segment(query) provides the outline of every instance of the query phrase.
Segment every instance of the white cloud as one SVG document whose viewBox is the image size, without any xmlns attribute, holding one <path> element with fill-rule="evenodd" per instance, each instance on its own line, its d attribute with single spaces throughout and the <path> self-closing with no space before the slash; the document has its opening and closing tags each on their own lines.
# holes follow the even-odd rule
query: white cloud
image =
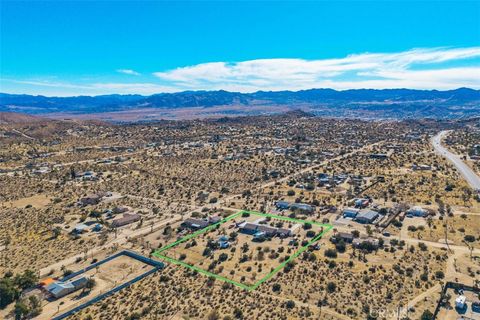
<svg viewBox="0 0 480 320">
<path fill-rule="evenodd" d="M 140 73 L 135 71 L 131 69 L 117 69 L 116 71 L 119 73 L 123 73 L 123 74 L 139 76 L 140 74 Z"/>
<path fill-rule="evenodd" d="M 365 88 L 398 88 L 402 87 L 424 89 L 450 89 L 464 86 L 476 88 L 480 88 L 479 71 L 480 46 L 469 48 L 443 48 L 417 49 L 396 53 L 369 53 L 350 55 L 344 58 L 336 59 L 309 60 L 297 59 L 260 59 L 232 63 L 224 62 L 213 62 L 184 67 L 162 72 L 154 72 L 155 76 L 180 89 L 199 90 L 212 90 L 221 89 L 248 92 L 260 90 L 296 90 L 323 87 L 338 89 Z M 448 63 L 457 63 L 470 58 L 475 60 L 462 67 L 448 66 Z"/>
<path fill-rule="evenodd" d="M 87 84 L 78 84 L 67 82 L 63 82 L 47 80 L 26 80 L 2 79 L 2 81 L 22 85 L 22 92 L 17 89 L 7 91 L 29 94 L 40 94 L 50 96 L 67 96 L 90 95 L 97 95 L 118 93 L 119 94 L 138 94 L 149 95 L 162 92 L 174 92 L 178 91 L 176 88 L 159 84 L 146 82 L 142 83 L 108 83 L 102 82 Z"/>
<path fill-rule="evenodd" d="M 339 90 L 363 88 L 400 88 L 448 90 L 463 87 L 480 89 L 480 47 L 468 48 L 441 48 L 415 49 L 394 53 L 366 53 L 349 55 L 343 58 L 310 60 L 298 59 L 262 59 L 234 62 L 213 62 L 183 67 L 165 71 L 142 75 L 134 70 L 126 69 L 118 69 L 121 74 L 138 75 L 136 83 L 113 81 L 114 77 L 98 79 L 94 77 L 79 79 L 75 81 L 62 81 L 55 77 L 28 79 L 1 79 L 0 83 L 1 91 L 34 94 L 65 96 L 74 95 L 93 95 L 117 93 L 122 94 L 142 94 L 147 95 L 164 92 L 175 92 L 187 90 L 222 90 L 244 92 L 290 90 L 298 90 L 316 88 L 331 88 Z"/>
</svg>

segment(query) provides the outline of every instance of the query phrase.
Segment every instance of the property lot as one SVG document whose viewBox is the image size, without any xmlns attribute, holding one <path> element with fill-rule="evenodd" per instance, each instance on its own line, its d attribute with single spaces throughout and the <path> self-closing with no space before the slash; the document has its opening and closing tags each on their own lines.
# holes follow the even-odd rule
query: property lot
<svg viewBox="0 0 480 320">
<path fill-rule="evenodd" d="M 205 228 L 200 229 L 157 251 L 153 255 L 168 262 L 181 265 L 196 271 L 230 283 L 248 290 L 253 290 L 283 268 L 289 268 L 289 264 L 298 256 L 305 251 L 319 249 L 316 243 L 324 233 L 330 230 L 332 226 L 314 222 L 275 215 L 246 211 L 241 211 Z"/>
<path fill-rule="evenodd" d="M 76 277 L 72 280 L 84 276 L 95 280 L 95 285 L 91 290 L 83 289 L 70 293 L 63 297 L 56 299 L 46 300 L 43 309 L 42 317 L 49 318 L 62 313 L 90 300 L 99 295 L 148 271 L 153 267 L 130 257 L 122 255 L 95 268 L 87 271 Z"/>
</svg>

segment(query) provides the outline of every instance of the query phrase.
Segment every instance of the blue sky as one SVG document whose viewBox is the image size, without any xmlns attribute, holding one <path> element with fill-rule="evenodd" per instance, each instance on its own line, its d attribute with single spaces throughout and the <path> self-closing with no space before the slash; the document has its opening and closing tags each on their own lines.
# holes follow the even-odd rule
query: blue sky
<svg viewBox="0 0 480 320">
<path fill-rule="evenodd" d="M 53 95 L 128 93 L 146 94 L 190 90 L 213 90 L 220 89 L 249 92 L 259 90 L 296 90 L 314 87 L 331 87 L 336 89 L 405 87 L 425 89 L 449 89 L 464 86 L 480 88 L 480 1 L 474 1 L 378 1 L 250 2 L 244 1 L 232 2 L 98 1 L 69 2 L 65 1 L 7 1 L 1 0 L 0 87 L 1 92 Z"/>
</svg>

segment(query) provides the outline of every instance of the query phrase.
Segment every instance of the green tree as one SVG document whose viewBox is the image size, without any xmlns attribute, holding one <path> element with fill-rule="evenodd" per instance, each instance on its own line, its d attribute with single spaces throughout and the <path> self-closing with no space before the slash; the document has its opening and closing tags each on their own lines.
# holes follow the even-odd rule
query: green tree
<svg viewBox="0 0 480 320">
<path fill-rule="evenodd" d="M 33 271 L 29 269 L 25 270 L 23 274 L 19 274 L 15 276 L 14 281 L 17 286 L 21 289 L 23 290 L 31 287 L 35 285 L 38 281 L 38 275 Z"/>
<path fill-rule="evenodd" d="M 21 301 L 18 301 L 15 305 L 14 309 L 15 319 L 18 320 L 24 319 L 30 312 L 30 309 L 28 305 Z"/>
<path fill-rule="evenodd" d="M 10 278 L 3 278 L 5 279 L 0 279 L 0 309 L 4 308 L 11 303 L 16 299 L 17 299 L 20 293 L 18 289 L 16 287 L 13 280 Z"/>
<path fill-rule="evenodd" d="M 431 311 L 427 310 L 425 310 L 421 316 L 420 320 L 433 320 L 433 315 Z"/>
</svg>

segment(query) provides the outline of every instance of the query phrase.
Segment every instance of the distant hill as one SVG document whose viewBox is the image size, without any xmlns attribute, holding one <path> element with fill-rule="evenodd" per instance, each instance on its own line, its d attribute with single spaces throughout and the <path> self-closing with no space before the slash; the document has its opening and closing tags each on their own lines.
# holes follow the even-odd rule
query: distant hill
<svg viewBox="0 0 480 320">
<path fill-rule="evenodd" d="M 216 108 L 216 114 L 228 114 L 274 113 L 289 110 L 301 109 L 315 115 L 341 117 L 390 118 L 428 117 L 437 118 L 458 118 L 476 116 L 480 115 L 480 91 L 466 88 L 461 88 L 454 90 L 443 91 L 431 90 L 387 89 L 380 90 L 366 89 L 337 91 L 332 89 L 314 89 L 298 91 L 288 91 L 244 93 L 222 91 L 189 91 L 174 93 L 162 93 L 149 96 L 135 95 L 113 95 L 65 97 L 51 97 L 26 95 L 0 94 L 0 111 L 19 112 L 31 114 L 56 114 L 83 115 L 103 113 L 128 112 L 133 112 L 137 110 L 154 109 L 162 111 L 190 108 L 201 108 L 205 110 Z"/>
<path fill-rule="evenodd" d="M 29 123 L 45 121 L 46 119 L 42 117 L 34 116 L 26 114 L 17 113 L 11 112 L 0 112 L 0 124 L 12 124 Z"/>
</svg>

